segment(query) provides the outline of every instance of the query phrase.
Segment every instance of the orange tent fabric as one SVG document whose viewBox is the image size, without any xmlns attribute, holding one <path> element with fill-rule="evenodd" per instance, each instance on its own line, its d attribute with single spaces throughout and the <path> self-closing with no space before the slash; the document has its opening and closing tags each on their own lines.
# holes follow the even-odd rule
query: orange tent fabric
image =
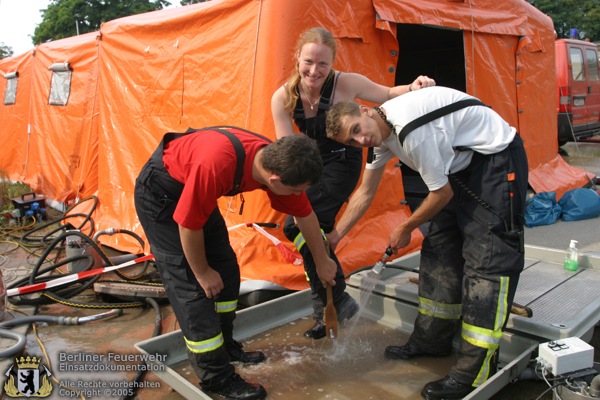
<svg viewBox="0 0 600 400">
<path fill-rule="evenodd" d="M 549 18 L 524 1 L 460 0 L 375 0 L 355 2 L 336 0 L 289 1 L 269 0 L 214 0 L 204 3 L 132 16 L 104 23 L 98 32 L 42 44 L 26 54 L 0 60 L 0 73 L 20 72 L 16 105 L 0 105 L 0 137 L 4 148 L 0 156 L 0 168 L 7 172 L 10 179 L 23 181 L 59 204 L 71 204 L 95 194 L 100 204 L 94 215 L 97 229 L 122 228 L 144 235 L 136 217 L 133 201 L 134 179 L 164 133 L 214 125 L 236 125 L 274 138 L 270 107 L 271 94 L 287 79 L 294 67 L 293 51 L 298 35 L 310 26 L 322 26 L 332 31 L 339 44 L 334 69 L 361 73 L 382 84 L 394 85 L 396 64 L 404 58 L 398 43 L 396 24 L 428 25 L 462 32 L 467 90 L 489 104 L 518 129 L 524 139 L 530 163 L 530 184 L 535 191 L 555 191 L 559 194 L 587 183 L 586 172 L 568 167 L 557 155 L 553 25 Z M 411 213 L 405 205 L 401 174 L 396 165 L 389 163 L 384 182 L 369 213 L 341 243 L 337 250 L 346 272 L 374 263 L 383 254 L 391 227 Z M 245 279 L 267 280 L 293 290 L 307 287 L 302 268 L 287 263 L 268 239 L 247 227 L 230 232 Z M 229 226 L 251 222 L 283 222 L 284 217 L 269 208 L 264 193 L 247 193 L 244 214 L 238 215 L 239 198 L 223 198 L 219 204 Z M 49 64 L 68 61 L 73 71 L 70 97 L 67 106 L 48 105 Z M 124 250 L 138 244 L 125 238 L 103 237 L 107 244 Z M 422 237 L 417 231 L 407 252 L 419 249 Z M 268 231 L 292 248 L 278 228 Z M 6 85 L 0 84 L 0 98 L 4 98 Z"/>
</svg>

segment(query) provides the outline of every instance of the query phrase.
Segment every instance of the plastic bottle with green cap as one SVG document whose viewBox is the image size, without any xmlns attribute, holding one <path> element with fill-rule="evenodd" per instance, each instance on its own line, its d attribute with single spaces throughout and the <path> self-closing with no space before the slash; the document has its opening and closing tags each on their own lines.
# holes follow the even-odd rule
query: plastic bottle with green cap
<svg viewBox="0 0 600 400">
<path fill-rule="evenodd" d="M 578 268 L 578 263 L 579 251 L 576 245 L 579 242 L 576 240 L 571 240 L 569 248 L 564 261 L 564 269 L 571 271 L 576 271 Z"/>
</svg>

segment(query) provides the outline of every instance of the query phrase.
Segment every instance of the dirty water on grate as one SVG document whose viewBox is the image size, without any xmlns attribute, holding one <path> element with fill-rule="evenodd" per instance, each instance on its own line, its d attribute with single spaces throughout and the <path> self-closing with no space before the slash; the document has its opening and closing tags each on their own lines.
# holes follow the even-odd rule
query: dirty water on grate
<svg viewBox="0 0 600 400">
<path fill-rule="evenodd" d="M 243 341 L 246 350 L 261 350 L 267 355 L 267 361 L 261 364 L 249 366 L 236 365 L 237 372 L 248 381 L 262 384 L 268 392 L 268 399 L 283 399 L 290 400 L 321 399 L 340 400 L 349 399 L 376 400 L 422 399 L 420 392 L 425 384 L 443 377 L 455 362 L 455 355 L 444 358 L 421 358 L 409 361 L 389 360 L 383 356 L 386 346 L 404 344 L 408 338 L 406 334 L 364 318 L 341 327 L 338 338 L 332 340 L 328 338 L 314 341 L 304 337 L 302 333 L 314 323 L 310 318 L 303 318 L 282 326 L 269 330 Z M 188 361 L 172 366 L 179 374 L 192 382 L 198 383 Z M 214 396 L 216 400 L 222 397 Z"/>
</svg>

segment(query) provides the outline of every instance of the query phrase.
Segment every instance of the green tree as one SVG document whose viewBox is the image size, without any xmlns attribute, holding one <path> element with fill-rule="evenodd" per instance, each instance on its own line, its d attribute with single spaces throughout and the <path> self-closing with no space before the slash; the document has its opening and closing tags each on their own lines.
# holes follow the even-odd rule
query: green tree
<svg viewBox="0 0 600 400">
<path fill-rule="evenodd" d="M 180 4 L 183 6 L 192 4 L 201 3 L 210 0 L 180 0 Z"/>
<path fill-rule="evenodd" d="M 589 38 L 593 41 L 600 41 L 600 0 L 533 0 L 529 2 L 543 12 L 552 18 L 558 38 L 566 38 L 570 37 L 570 31 L 574 28 L 578 30 L 578 38 L 581 39 Z"/>
<path fill-rule="evenodd" d="M 4 44 L 3 42 L 0 42 L 0 59 L 8 57 L 11 57 L 14 53 L 12 47 L 9 46 Z"/>
<path fill-rule="evenodd" d="M 102 23 L 111 20 L 123 17 L 162 9 L 171 3 L 167 0 L 53 0 L 46 10 L 42 10 L 42 22 L 36 27 L 32 40 L 34 45 L 50 41 L 99 30 Z"/>
</svg>

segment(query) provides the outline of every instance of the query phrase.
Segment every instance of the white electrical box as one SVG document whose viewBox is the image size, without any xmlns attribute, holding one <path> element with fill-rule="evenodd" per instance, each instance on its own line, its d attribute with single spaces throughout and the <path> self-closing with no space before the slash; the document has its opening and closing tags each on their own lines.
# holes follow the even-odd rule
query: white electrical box
<svg viewBox="0 0 600 400">
<path fill-rule="evenodd" d="M 570 338 L 560 339 L 541 344 L 539 346 L 539 353 L 540 363 L 551 373 L 556 376 L 571 372 L 593 367 L 594 349 L 592 346 L 577 337 L 568 337 Z"/>
</svg>

